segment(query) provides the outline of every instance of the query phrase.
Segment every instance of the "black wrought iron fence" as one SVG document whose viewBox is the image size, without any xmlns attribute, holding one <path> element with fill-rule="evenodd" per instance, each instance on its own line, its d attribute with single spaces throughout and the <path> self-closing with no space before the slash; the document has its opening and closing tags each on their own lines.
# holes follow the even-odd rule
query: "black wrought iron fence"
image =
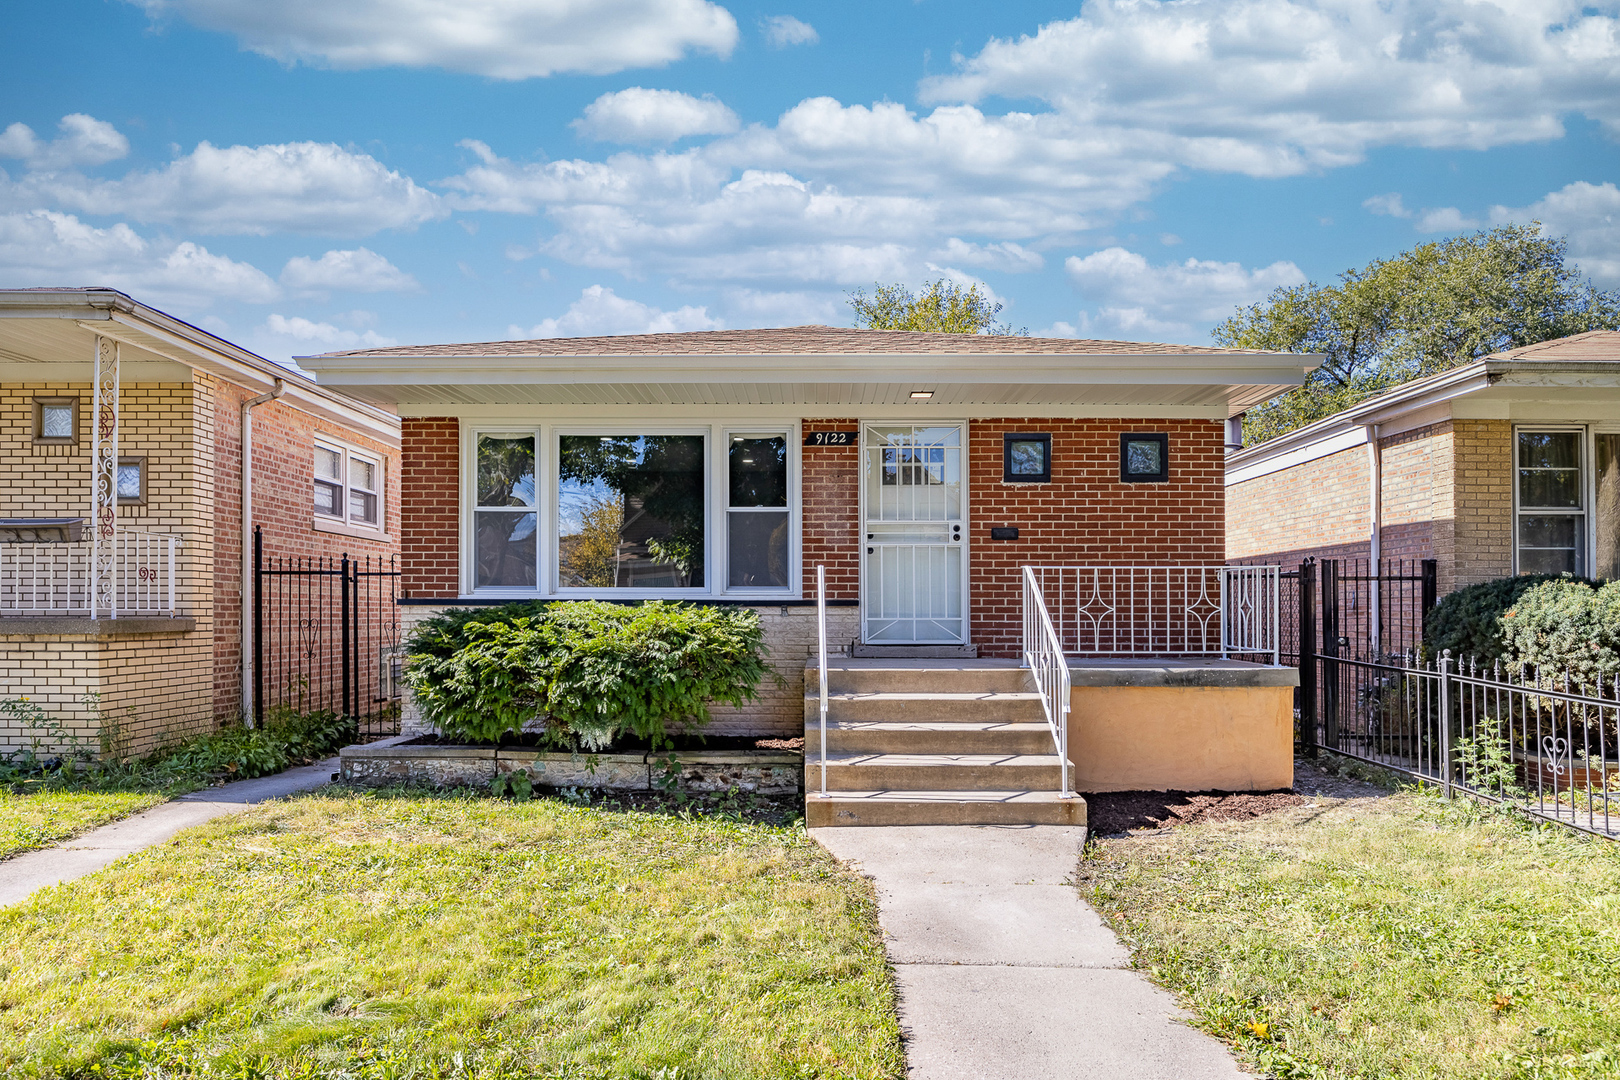
<svg viewBox="0 0 1620 1080">
<path fill-rule="evenodd" d="M 328 710 L 355 718 L 362 737 L 377 737 L 399 733 L 402 654 L 397 602 L 399 573 L 394 557 L 266 556 L 262 529 L 254 529 L 254 716 L 261 723 L 268 709 L 284 708 L 303 713 Z"/>
</svg>

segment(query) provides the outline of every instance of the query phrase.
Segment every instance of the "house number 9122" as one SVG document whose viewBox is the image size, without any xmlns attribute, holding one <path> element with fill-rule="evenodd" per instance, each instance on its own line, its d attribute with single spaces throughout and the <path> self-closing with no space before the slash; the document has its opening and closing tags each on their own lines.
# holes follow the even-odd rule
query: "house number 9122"
<svg viewBox="0 0 1620 1080">
<path fill-rule="evenodd" d="M 803 446 L 838 446 L 855 445 L 858 435 L 858 431 L 820 431 L 818 432 L 809 432 L 804 435 Z"/>
</svg>

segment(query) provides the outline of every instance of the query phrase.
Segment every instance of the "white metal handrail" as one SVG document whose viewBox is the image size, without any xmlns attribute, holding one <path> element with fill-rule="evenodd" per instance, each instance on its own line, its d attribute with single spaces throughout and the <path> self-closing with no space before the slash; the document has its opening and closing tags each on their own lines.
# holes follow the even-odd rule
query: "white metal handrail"
<svg viewBox="0 0 1620 1080">
<path fill-rule="evenodd" d="M 1071 689 L 1068 662 L 1058 635 L 1046 607 L 1039 583 L 1031 566 L 1023 567 L 1023 662 L 1033 673 L 1060 763 L 1060 794 L 1066 798 L 1071 795 L 1068 747 L 1068 720 L 1071 703 Z"/>
<path fill-rule="evenodd" d="M 135 615 L 174 615 L 177 611 L 177 554 L 182 541 L 179 537 L 131 529 L 118 529 L 112 542 L 113 586 L 109 602 L 97 598 L 93 583 L 92 543 L 88 540 L 60 543 L 0 543 L 0 615 L 83 615 L 112 618 Z"/>
<path fill-rule="evenodd" d="M 818 666 L 819 678 L 820 756 L 820 790 L 822 797 L 827 795 L 827 727 L 828 705 L 828 659 L 826 613 L 826 586 L 825 565 L 817 564 Z"/>
<path fill-rule="evenodd" d="M 1280 663 L 1279 600 L 1280 566 L 1025 566 L 1049 616 L 1063 653 L 1071 655 L 1146 656 L 1270 656 L 1272 664 Z"/>
</svg>

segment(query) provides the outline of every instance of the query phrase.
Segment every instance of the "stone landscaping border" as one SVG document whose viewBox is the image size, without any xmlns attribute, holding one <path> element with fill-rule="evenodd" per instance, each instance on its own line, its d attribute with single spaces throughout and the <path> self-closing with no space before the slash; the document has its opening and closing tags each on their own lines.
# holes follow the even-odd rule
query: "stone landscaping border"
<svg viewBox="0 0 1620 1080">
<path fill-rule="evenodd" d="M 762 794 L 796 794 L 802 792 L 804 769 L 803 754 L 778 750 L 694 750 L 591 754 L 541 751 L 531 748 L 442 744 L 406 745 L 412 737 L 405 737 L 346 747 L 340 753 L 340 776 L 346 782 L 373 787 L 410 783 L 441 787 L 486 785 L 499 775 L 527 769 L 533 784 L 552 788 L 575 787 L 628 791 L 670 788 L 691 792 L 720 792 L 733 789 Z"/>
</svg>

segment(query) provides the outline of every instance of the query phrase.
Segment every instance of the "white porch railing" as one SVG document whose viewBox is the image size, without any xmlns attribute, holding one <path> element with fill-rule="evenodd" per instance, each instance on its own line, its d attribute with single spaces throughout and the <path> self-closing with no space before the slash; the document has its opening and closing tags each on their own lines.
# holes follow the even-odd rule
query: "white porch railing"
<svg viewBox="0 0 1620 1080">
<path fill-rule="evenodd" d="M 827 794 L 827 720 L 829 704 L 828 683 L 828 657 L 826 615 L 826 588 L 825 565 L 817 564 L 817 608 L 820 742 L 820 793 L 824 798 Z"/>
<path fill-rule="evenodd" d="M 1034 568 L 1023 567 L 1023 661 L 1033 671 L 1060 764 L 1060 794 L 1066 798 L 1070 796 L 1070 768 L 1068 750 L 1068 719 L 1071 702 L 1069 666 L 1057 632 L 1046 608 Z"/>
<path fill-rule="evenodd" d="M 1269 657 L 1271 664 L 1280 663 L 1279 604 L 1279 566 L 1038 566 L 1025 568 L 1026 590 L 1034 589 L 1049 614 L 1062 654 L 1129 657 L 1220 656 Z M 1026 622 L 1026 651 L 1030 639 Z"/>
<path fill-rule="evenodd" d="M 176 614 L 177 556 L 181 541 L 178 537 L 136 530 L 118 529 L 113 540 L 113 604 L 97 604 L 92 586 L 92 545 L 89 540 L 61 543 L 0 543 L 0 615 L 78 615 L 116 618 L 122 616 L 171 616 Z"/>
</svg>

